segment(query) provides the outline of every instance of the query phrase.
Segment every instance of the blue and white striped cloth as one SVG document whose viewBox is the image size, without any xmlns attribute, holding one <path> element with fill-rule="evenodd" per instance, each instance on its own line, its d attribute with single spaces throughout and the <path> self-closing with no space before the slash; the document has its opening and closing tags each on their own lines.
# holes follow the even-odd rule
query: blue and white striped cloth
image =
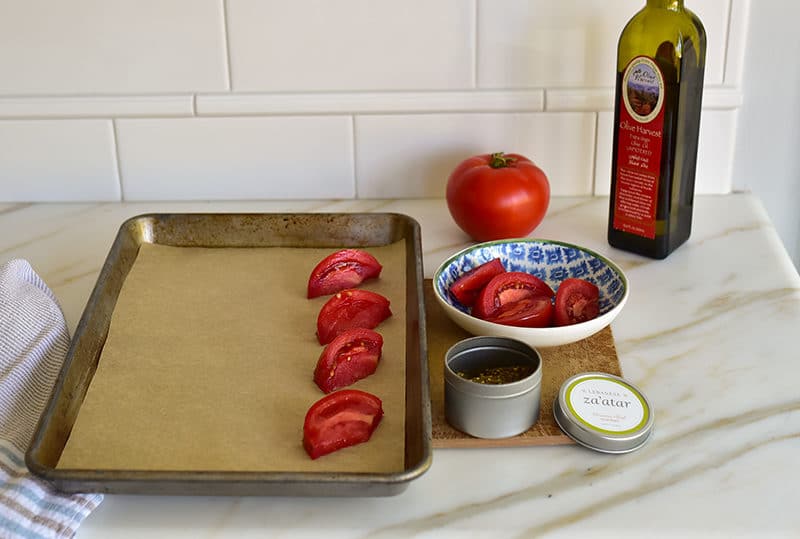
<svg viewBox="0 0 800 539">
<path fill-rule="evenodd" d="M 26 260 L 12 260 L 0 266 L 0 537 L 18 539 L 67 538 L 73 537 L 79 525 L 104 499 L 101 494 L 61 494 L 43 481 L 31 475 L 25 465 L 24 456 L 68 349 L 69 337 L 63 314 L 53 294 Z"/>
</svg>

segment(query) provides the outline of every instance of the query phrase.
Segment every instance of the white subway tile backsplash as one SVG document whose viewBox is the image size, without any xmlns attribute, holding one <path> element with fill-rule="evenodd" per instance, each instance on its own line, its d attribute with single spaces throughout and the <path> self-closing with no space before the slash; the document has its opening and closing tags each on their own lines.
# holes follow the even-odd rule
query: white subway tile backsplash
<svg viewBox="0 0 800 539">
<path fill-rule="evenodd" d="M 614 81 L 616 40 L 627 19 L 641 7 L 642 2 L 635 0 L 616 1 L 611 9 L 608 3 L 597 0 L 565 0 L 558 2 L 547 0 L 478 0 L 478 87 L 485 88 L 612 86 Z"/>
<path fill-rule="evenodd" d="M 451 168 L 468 155 L 500 150 L 527 154 L 549 174 L 553 195 L 609 194 L 616 41 L 624 24 L 646 0 L 561 0 L 406 0 L 292 0 L 74 0 L 66 3 L 31 0 L 7 4 L 0 22 L 0 172 L 0 201 L 205 199 L 441 197 Z M 686 6 L 700 15 L 709 36 L 697 189 L 700 194 L 730 192 L 737 112 L 743 104 L 742 71 L 751 0 L 686 0 Z"/>
<path fill-rule="evenodd" d="M 516 91 L 460 91 L 420 92 L 312 93 L 245 94 L 239 93 L 199 95 L 196 100 L 196 111 L 199 116 L 271 114 L 385 113 L 392 112 L 418 113 L 423 112 L 477 112 L 500 111 L 541 111 L 544 107 L 544 90 L 520 90 Z"/>
<path fill-rule="evenodd" d="M 460 161 L 474 154 L 502 151 L 524 154 L 540 166 L 549 178 L 553 195 L 591 195 L 594 142 L 595 115 L 591 113 L 565 112 L 566 113 L 453 114 L 357 116 L 355 125 L 356 155 L 356 175 L 359 198 L 412 197 L 443 197 L 448 175 Z"/>
<path fill-rule="evenodd" d="M 732 191 L 732 171 L 735 143 L 737 110 L 703 110 L 701 118 L 701 125 L 695 185 L 695 193 L 699 195 L 708 194 L 726 194 Z M 594 194 L 599 195 L 608 195 L 610 191 L 612 153 L 613 145 L 613 112 L 599 112 L 598 119 L 597 142 L 597 155 L 595 171 L 595 185 Z"/>
<path fill-rule="evenodd" d="M 555 89 L 546 91 L 546 111 L 592 111 L 612 109 L 614 100 L 614 89 L 609 87 L 600 89 Z"/>
<path fill-rule="evenodd" d="M 737 86 L 742 83 L 742 73 L 744 65 L 745 50 L 750 7 L 750 0 L 731 0 L 729 20 L 724 81 L 726 85 Z"/>
<path fill-rule="evenodd" d="M 234 91 L 318 91 L 466 89 L 474 86 L 474 0 L 408 0 L 401 2 L 389 0 L 293 0 L 228 0 L 227 22 L 229 33 L 232 85 Z"/>
<path fill-rule="evenodd" d="M 726 50 L 729 37 L 729 21 L 730 3 L 741 0 L 686 0 L 684 4 L 700 18 L 706 31 L 707 37 L 707 49 L 705 79 L 706 85 L 721 85 L 726 82 L 725 73 L 727 58 Z"/>
<path fill-rule="evenodd" d="M 598 113 L 597 120 L 597 129 L 596 152 L 594 180 L 594 194 L 605 196 L 610 195 L 611 167 L 613 144 L 613 129 L 614 111 L 603 111 Z"/>
<path fill-rule="evenodd" d="M 734 157 L 736 134 L 736 126 L 738 114 L 737 110 L 707 110 L 702 112 L 700 137 L 698 151 L 696 194 L 726 194 L 732 192 L 732 170 Z"/>
<path fill-rule="evenodd" d="M 24 2 L 6 2 L 0 22 L 0 95 L 121 94 L 168 92 L 221 91 L 227 90 L 222 2 L 218 0 L 125 0 L 110 2 L 103 0 L 73 0 L 65 3 L 43 0 L 28 0 Z"/>
<path fill-rule="evenodd" d="M 735 109 L 741 107 L 743 103 L 743 95 L 741 91 L 742 90 L 724 87 L 711 87 L 705 86 L 702 99 L 702 105 L 704 109 L 715 109 L 719 110 L 728 109 Z"/>
<path fill-rule="evenodd" d="M 28 118 L 133 117 L 141 116 L 158 117 L 171 117 L 190 116 L 194 115 L 192 95 L 167 96 L 72 96 L 50 97 L 0 97 L 0 118 Z"/>
<path fill-rule="evenodd" d="M 478 0 L 477 43 L 477 80 L 479 88 L 568 87 L 613 87 L 616 68 L 616 46 L 621 31 L 627 21 L 645 4 L 644 0 L 618 0 L 611 5 L 604 0 L 563 0 L 557 3 L 550 0 Z M 702 19 L 708 35 L 708 48 L 706 81 L 711 84 L 722 84 L 725 67 L 729 0 L 707 0 L 685 3 Z"/>
<path fill-rule="evenodd" d="M 548 89 L 545 93 L 545 111 L 602 111 L 613 110 L 614 106 L 615 94 L 614 88 L 608 88 L 599 89 Z M 743 102 L 743 96 L 741 90 L 724 87 L 713 87 L 705 86 L 703 94 L 702 105 L 704 109 L 733 109 L 741 107 Z"/>
<path fill-rule="evenodd" d="M 120 189 L 114 154 L 112 125 L 109 120 L 1 120 L 0 125 L 0 201 L 7 202 L 32 201 L 105 201 L 120 200 Z"/>
<path fill-rule="evenodd" d="M 161 200 L 349 198 L 354 196 L 352 148 L 352 118 L 345 116 L 310 116 L 296 117 L 283 116 L 279 117 L 159 119 L 125 119 L 117 121 L 117 135 L 124 200 Z"/>
<path fill-rule="evenodd" d="M 486 112 L 562 112 L 571 111 L 590 112 L 613 109 L 613 88 L 590 89 L 484 90 L 480 91 L 317 93 L 232 93 L 185 95 L 14 97 L 0 97 L 0 119 L 61 118 L 105 118 L 227 116 L 407 113 Z M 743 106 L 743 95 L 739 89 L 724 87 L 705 87 L 702 107 L 709 109 L 733 109 Z"/>
</svg>

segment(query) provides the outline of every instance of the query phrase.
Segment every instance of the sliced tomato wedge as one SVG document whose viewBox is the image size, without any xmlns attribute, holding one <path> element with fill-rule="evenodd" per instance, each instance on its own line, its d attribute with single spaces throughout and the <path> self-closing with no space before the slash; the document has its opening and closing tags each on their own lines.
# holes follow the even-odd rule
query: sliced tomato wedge
<svg viewBox="0 0 800 539">
<path fill-rule="evenodd" d="M 553 316 L 553 306 L 551 297 L 540 295 L 539 296 L 527 297 L 514 302 L 504 304 L 499 307 L 492 316 L 485 319 L 488 321 L 511 326 L 526 327 L 547 327 L 551 325 Z"/>
<path fill-rule="evenodd" d="M 451 285 L 449 289 L 454 298 L 464 306 L 471 307 L 474 303 L 481 289 L 495 276 L 506 271 L 499 257 L 471 269 L 462 275 Z"/>
<path fill-rule="evenodd" d="M 484 319 L 491 318 L 495 316 L 497 310 L 504 305 L 524 299 L 538 296 L 553 297 L 554 293 L 547 283 L 535 276 L 524 272 L 504 272 L 493 277 L 479 293 L 472 310 L 473 316 Z"/>
<path fill-rule="evenodd" d="M 591 320 L 599 315 L 599 288 L 592 283 L 582 279 L 574 278 L 567 278 L 559 285 L 555 299 L 554 324 L 558 326 L 570 325 Z"/>
<path fill-rule="evenodd" d="M 388 299 L 381 295 L 367 290 L 357 289 L 348 289 L 335 293 L 322 307 L 317 318 L 317 336 L 320 344 L 328 344 L 338 335 L 349 329 L 356 328 L 372 329 L 378 326 L 382 321 L 391 316 L 390 303 Z"/>
<path fill-rule="evenodd" d="M 323 392 L 328 393 L 347 386 L 374 373 L 377 368 L 382 351 L 383 339 L 380 334 L 370 329 L 360 328 L 355 328 L 343 332 L 335 338 L 325 347 L 318 360 L 314 374 L 314 381 Z"/>
<path fill-rule="evenodd" d="M 325 396 L 310 407 L 306 414 L 303 429 L 303 445 L 309 456 L 314 459 L 341 449 L 368 441 L 383 417 L 382 401 L 375 395 L 363 391 L 350 389 L 338 391 Z"/>
<path fill-rule="evenodd" d="M 362 250 L 354 249 L 343 249 L 326 257 L 317 264 L 310 274 L 307 289 L 307 297 L 312 298 L 320 296 L 334 294 L 344 289 L 356 287 L 365 280 L 378 277 L 383 267 L 374 256 Z"/>
</svg>

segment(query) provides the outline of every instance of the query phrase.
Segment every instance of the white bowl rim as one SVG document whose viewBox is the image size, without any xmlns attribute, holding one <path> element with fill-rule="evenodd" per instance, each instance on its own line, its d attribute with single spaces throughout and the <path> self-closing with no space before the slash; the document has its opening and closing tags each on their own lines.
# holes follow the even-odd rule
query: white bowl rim
<svg viewBox="0 0 800 539">
<path fill-rule="evenodd" d="M 615 306 L 596 318 L 567 326 L 555 326 L 539 328 L 519 328 L 532 335 L 538 334 L 543 336 L 561 331 L 567 328 L 581 328 L 583 324 L 592 325 L 600 325 L 600 329 L 606 326 L 615 318 L 619 311 L 626 303 L 630 289 L 627 277 L 618 265 L 605 256 L 598 253 L 594 250 L 571 243 L 563 241 L 539 238 L 508 238 L 510 239 L 493 240 L 474 244 L 459 251 L 449 257 L 441 263 L 433 275 L 432 283 L 435 297 L 446 307 L 450 308 L 456 316 L 463 316 L 465 320 L 475 320 L 493 327 L 503 328 L 515 326 L 506 326 L 481 319 L 457 309 L 441 296 L 437 284 L 439 277 L 446 267 L 460 257 L 469 252 L 494 245 L 518 243 L 540 243 L 553 244 L 576 249 L 588 253 L 602 261 L 611 268 L 621 278 L 624 288 L 623 295 Z"/>
</svg>

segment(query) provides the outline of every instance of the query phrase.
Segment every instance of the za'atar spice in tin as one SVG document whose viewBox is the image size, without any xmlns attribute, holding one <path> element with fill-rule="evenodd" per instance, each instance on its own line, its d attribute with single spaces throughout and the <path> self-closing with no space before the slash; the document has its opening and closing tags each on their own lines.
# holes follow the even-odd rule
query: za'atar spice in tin
<svg viewBox="0 0 800 539">
<path fill-rule="evenodd" d="M 539 418 L 542 374 L 542 363 L 540 353 L 522 342 L 502 337 L 478 336 L 459 341 L 446 352 L 444 369 L 445 389 L 445 418 L 451 426 L 474 437 L 489 439 L 512 437 L 528 430 Z"/>
<path fill-rule="evenodd" d="M 652 434 L 654 421 L 653 412 L 649 402 L 642 392 L 632 384 L 617 376 L 599 372 L 589 372 L 576 375 L 568 379 L 562 385 L 552 407 L 556 421 L 562 430 L 576 442 L 588 448 L 605 453 L 625 453 L 633 451 L 643 446 Z"/>
</svg>

